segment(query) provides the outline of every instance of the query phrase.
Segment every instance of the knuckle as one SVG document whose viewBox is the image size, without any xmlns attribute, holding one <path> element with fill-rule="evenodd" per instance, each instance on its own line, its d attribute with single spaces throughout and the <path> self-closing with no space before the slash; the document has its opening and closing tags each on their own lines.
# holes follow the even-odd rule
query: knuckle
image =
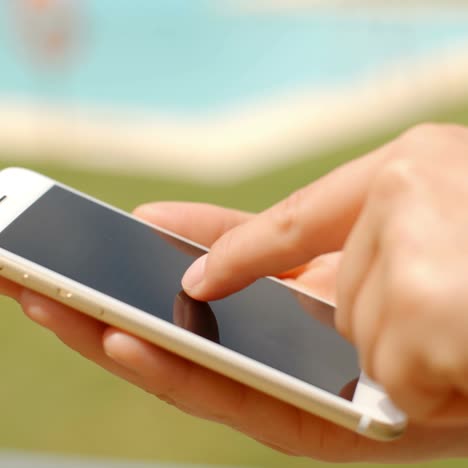
<svg viewBox="0 0 468 468">
<path fill-rule="evenodd" d="M 431 142 L 457 138 L 466 138 L 468 135 L 468 129 L 465 127 L 457 124 L 435 123 L 428 122 L 426 123 L 422 123 L 414 126 L 401 135 L 400 140 L 403 144 L 411 147 L 415 145 L 419 147 L 422 145 L 426 145 Z"/>
<path fill-rule="evenodd" d="M 427 176 L 427 169 L 431 165 L 430 161 L 445 161 L 447 155 L 454 157 L 461 152 L 464 157 L 464 152 L 459 149 L 459 142 L 468 142 L 468 128 L 459 125 L 426 123 L 422 123 L 411 128 L 405 132 L 389 146 L 389 156 L 385 164 L 377 174 L 371 186 L 371 194 L 381 199 L 388 199 L 409 191 L 420 185 Z"/>
<path fill-rule="evenodd" d="M 294 235 L 300 225 L 302 219 L 300 215 L 300 209 L 304 201 L 306 190 L 303 188 L 294 192 L 270 210 L 270 214 L 273 226 L 280 235 L 287 236 Z"/>
<path fill-rule="evenodd" d="M 423 144 L 427 144 L 428 139 L 432 139 L 439 136 L 444 133 L 446 128 L 444 125 L 431 122 L 426 122 L 415 125 L 406 131 L 401 135 L 400 140 L 403 144 L 408 145 L 416 144 L 418 145 Z"/>
<path fill-rule="evenodd" d="M 440 380 L 447 382 L 453 380 L 453 378 L 457 376 L 460 371 L 464 367 L 461 361 L 460 354 L 454 351 L 450 343 L 445 343 L 445 346 L 436 348 L 425 353 L 425 357 L 426 365 L 430 371 L 429 372 L 433 379 Z"/>
<path fill-rule="evenodd" d="M 404 157 L 416 158 L 422 155 L 426 159 L 429 154 L 434 157 L 436 153 L 442 153 L 441 156 L 446 156 L 446 151 L 443 150 L 450 146 L 456 149 L 455 145 L 461 142 L 466 142 L 468 138 L 468 128 L 454 124 L 444 124 L 424 123 L 416 126 L 403 133 L 397 141 L 394 149 L 397 153 L 406 155 Z"/>
<path fill-rule="evenodd" d="M 381 202 L 390 200 L 407 192 L 414 186 L 418 179 L 418 173 L 416 163 L 410 158 L 398 158 L 387 163 L 379 172 L 376 176 L 374 182 L 371 187 L 371 196 Z"/>
</svg>

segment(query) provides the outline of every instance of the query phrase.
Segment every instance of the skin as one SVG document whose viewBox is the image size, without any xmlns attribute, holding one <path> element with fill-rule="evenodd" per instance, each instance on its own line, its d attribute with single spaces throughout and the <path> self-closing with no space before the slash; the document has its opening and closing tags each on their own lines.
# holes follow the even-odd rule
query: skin
<svg viewBox="0 0 468 468">
<path fill-rule="evenodd" d="M 211 253 L 196 262 L 185 275 L 183 283 L 187 292 L 196 299 L 212 300 L 233 292 L 266 274 L 275 274 L 300 264 L 329 249 L 344 248 L 344 255 L 338 272 L 337 311 L 335 322 L 338 330 L 358 347 L 363 371 L 386 388 L 395 403 L 415 421 L 428 424 L 465 426 L 468 422 L 468 352 L 467 348 L 468 300 L 465 283 L 468 255 L 468 225 L 464 201 L 468 201 L 468 185 L 465 178 L 468 173 L 468 129 L 454 126 L 423 126 L 412 130 L 390 144 L 294 194 L 284 201 L 223 236 L 213 245 Z M 351 181 L 337 190 L 340 179 L 344 177 Z M 318 215 L 314 203 L 325 206 Z M 350 180 L 350 172 L 357 167 L 355 178 Z M 336 228 L 340 232 L 329 235 Z"/>
<path fill-rule="evenodd" d="M 467 456 L 468 423 L 467 380 L 468 291 L 465 285 L 468 261 L 468 220 L 465 207 L 468 201 L 468 156 L 468 130 L 462 127 L 426 125 L 411 130 L 386 146 L 336 170 L 262 213 L 255 215 L 208 205 L 183 203 L 158 203 L 141 206 L 135 215 L 213 248 L 209 254 L 196 261 L 183 278 L 184 290 L 195 299 L 210 300 L 225 296 L 266 275 L 278 275 L 300 283 L 324 297 L 338 302 L 335 324 L 340 332 L 357 346 L 363 369 L 386 388 L 392 399 L 411 416 L 409 428 L 401 439 L 390 443 L 380 443 L 362 437 L 194 364 L 133 336 L 99 322 L 4 280 L 0 284 L 0 291 L 18 300 L 30 318 L 55 333 L 63 342 L 100 366 L 193 415 L 226 424 L 281 452 L 334 462 L 373 461 L 390 463 Z"/>
</svg>

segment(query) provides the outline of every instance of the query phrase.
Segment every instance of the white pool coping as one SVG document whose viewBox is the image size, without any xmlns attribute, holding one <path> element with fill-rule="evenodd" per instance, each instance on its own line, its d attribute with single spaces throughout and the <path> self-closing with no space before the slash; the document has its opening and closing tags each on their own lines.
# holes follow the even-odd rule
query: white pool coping
<svg viewBox="0 0 468 468">
<path fill-rule="evenodd" d="M 44 160 L 45 154 L 49 160 L 64 162 L 73 166 L 129 173 L 157 173 L 161 175 L 205 182 L 233 182 L 291 162 L 305 154 L 320 154 L 329 148 L 353 143 L 375 133 L 418 117 L 431 110 L 456 104 L 468 98 L 468 43 L 449 51 L 441 51 L 439 55 L 413 62 L 398 62 L 358 85 L 339 88 L 305 90 L 202 119 L 171 120 L 159 115 L 104 109 L 53 107 L 42 104 L 0 97 L 0 150 L 2 154 L 14 155 L 20 160 Z"/>
</svg>

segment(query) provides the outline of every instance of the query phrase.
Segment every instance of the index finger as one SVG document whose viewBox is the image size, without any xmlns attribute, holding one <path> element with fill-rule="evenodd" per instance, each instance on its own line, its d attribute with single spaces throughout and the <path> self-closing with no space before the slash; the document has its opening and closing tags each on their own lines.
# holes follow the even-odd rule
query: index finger
<svg viewBox="0 0 468 468">
<path fill-rule="evenodd" d="M 350 231 L 362 208 L 372 178 L 388 152 L 387 146 L 339 168 L 248 221 L 230 230 L 213 244 L 211 252 L 195 262 L 186 273 L 182 281 L 182 285 L 188 294 L 196 299 L 204 301 L 219 299 L 244 287 L 263 276 L 275 275 L 302 264 L 319 255 L 341 249 Z"/>
<path fill-rule="evenodd" d="M 166 201 L 145 204 L 136 208 L 133 213 L 136 217 L 176 233 L 202 245 L 206 246 L 210 246 L 221 236 L 227 231 L 238 225 L 247 221 L 253 217 L 253 214 L 242 211 L 204 203 L 184 202 L 171 202 Z"/>
</svg>

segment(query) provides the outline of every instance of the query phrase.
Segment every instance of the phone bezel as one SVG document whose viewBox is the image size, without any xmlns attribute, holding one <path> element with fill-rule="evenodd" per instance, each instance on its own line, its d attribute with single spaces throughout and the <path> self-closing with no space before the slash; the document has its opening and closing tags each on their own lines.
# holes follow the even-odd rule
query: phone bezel
<svg viewBox="0 0 468 468">
<path fill-rule="evenodd" d="M 168 350 L 268 394 L 368 437 L 380 440 L 391 440 L 403 434 L 407 422 L 405 415 L 395 408 L 383 390 L 364 376 L 360 376 L 353 401 L 351 402 L 222 346 L 204 339 L 196 335 L 64 276 L 0 248 L 0 275 L 109 324 L 126 330 Z M 7 197 L 0 206 L 0 232 L 54 185 L 59 186 L 102 206 L 146 225 L 191 246 L 208 251 L 205 247 L 167 230 L 134 218 L 126 212 L 35 172 L 20 168 L 9 168 L 0 171 L 0 188 Z M 327 302 L 314 296 L 304 288 L 297 287 L 276 278 L 269 278 L 292 290 L 300 292 L 318 301 Z M 69 294 L 60 294 L 63 290 Z"/>
</svg>

